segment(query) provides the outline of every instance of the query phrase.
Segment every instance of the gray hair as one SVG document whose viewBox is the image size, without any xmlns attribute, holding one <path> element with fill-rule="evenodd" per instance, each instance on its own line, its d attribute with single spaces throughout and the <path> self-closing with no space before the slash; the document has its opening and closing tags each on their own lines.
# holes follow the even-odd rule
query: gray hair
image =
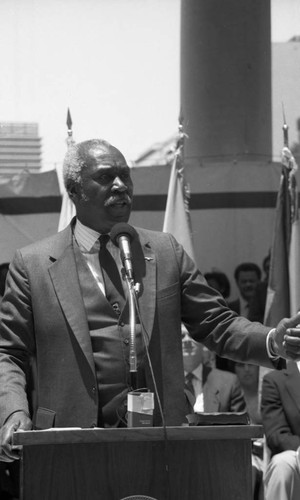
<svg viewBox="0 0 300 500">
<path fill-rule="evenodd" d="M 69 147 L 64 159 L 63 166 L 63 178 L 65 187 L 68 193 L 70 189 L 74 184 L 81 185 L 82 181 L 82 170 L 87 164 L 87 162 L 90 156 L 89 153 L 90 149 L 97 146 L 108 150 L 112 146 L 107 141 L 100 139 L 93 139 L 78 143 L 72 143 Z"/>
</svg>

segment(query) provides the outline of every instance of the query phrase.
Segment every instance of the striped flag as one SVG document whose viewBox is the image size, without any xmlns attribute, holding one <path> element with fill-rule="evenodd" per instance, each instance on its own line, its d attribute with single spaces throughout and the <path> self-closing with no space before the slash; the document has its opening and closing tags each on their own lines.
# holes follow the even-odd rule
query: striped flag
<svg viewBox="0 0 300 500">
<path fill-rule="evenodd" d="M 300 244 L 298 198 L 297 185 L 295 175 L 297 169 L 297 165 L 291 151 L 285 146 L 282 151 L 282 170 L 279 191 L 277 197 L 275 220 L 271 253 L 271 258 L 266 305 L 265 310 L 264 323 L 268 326 L 276 327 L 281 319 L 292 316 L 299 308 L 300 304 L 300 282 L 299 278 L 300 266 Z M 264 367 L 260 367 L 259 374 L 259 386 L 258 390 L 260 402 L 262 387 L 262 381 L 264 377 L 271 369 Z"/>
<path fill-rule="evenodd" d="M 282 171 L 279 190 L 277 198 L 275 221 L 271 254 L 271 259 L 267 298 L 265 313 L 264 323 L 269 326 L 276 326 L 281 319 L 292 315 L 300 308 L 300 282 L 299 278 L 300 266 L 300 236 L 298 202 L 297 184 L 295 174 L 297 170 L 297 166 L 294 158 L 288 148 L 284 147 L 282 151 Z"/>
<path fill-rule="evenodd" d="M 176 238 L 178 242 L 182 244 L 185 250 L 194 261 L 195 259 L 192 238 L 191 223 L 189 209 L 189 201 L 190 195 L 189 188 L 185 180 L 184 174 L 183 151 L 183 143 L 185 134 L 181 133 L 180 134 L 173 161 L 170 177 L 165 215 L 163 227 L 163 232 L 169 232 Z"/>
</svg>

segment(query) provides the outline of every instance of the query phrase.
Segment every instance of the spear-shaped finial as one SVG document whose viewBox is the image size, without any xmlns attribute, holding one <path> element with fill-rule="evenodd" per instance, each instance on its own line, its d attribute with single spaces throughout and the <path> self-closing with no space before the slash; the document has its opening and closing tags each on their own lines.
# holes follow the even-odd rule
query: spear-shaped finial
<svg viewBox="0 0 300 500">
<path fill-rule="evenodd" d="M 287 124 L 286 125 L 286 121 L 284 107 L 283 102 L 282 105 L 283 121 L 284 123 L 282 128 L 283 130 L 284 146 L 287 147 L 288 147 L 288 128 L 289 128 Z"/>
<path fill-rule="evenodd" d="M 68 128 L 68 135 L 71 136 L 72 136 L 72 121 L 70 111 L 68 107 L 67 114 L 67 119 L 66 123 Z"/>
<path fill-rule="evenodd" d="M 68 136 L 66 140 L 68 148 L 75 142 L 73 138 L 72 123 L 71 114 L 69 109 L 68 107 L 67 114 L 67 122 L 66 120 Z"/>
</svg>

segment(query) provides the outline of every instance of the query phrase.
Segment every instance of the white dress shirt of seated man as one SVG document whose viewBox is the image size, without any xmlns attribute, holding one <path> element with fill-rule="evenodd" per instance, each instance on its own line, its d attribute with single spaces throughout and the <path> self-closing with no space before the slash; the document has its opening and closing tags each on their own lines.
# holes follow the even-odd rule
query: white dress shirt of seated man
<svg viewBox="0 0 300 500">
<path fill-rule="evenodd" d="M 186 379 L 188 374 L 194 375 L 192 381 L 193 389 L 192 393 L 195 397 L 194 412 L 204 412 L 203 385 L 205 382 L 205 371 L 215 367 L 215 355 L 203 345 L 191 339 L 187 330 L 183 324 L 182 326 L 182 344 L 183 356 L 184 372 Z"/>
</svg>

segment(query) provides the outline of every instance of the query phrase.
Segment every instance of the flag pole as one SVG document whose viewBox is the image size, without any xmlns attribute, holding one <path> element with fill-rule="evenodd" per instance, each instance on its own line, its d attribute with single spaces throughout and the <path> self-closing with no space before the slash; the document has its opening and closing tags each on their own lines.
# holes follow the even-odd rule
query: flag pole
<svg viewBox="0 0 300 500">
<path fill-rule="evenodd" d="M 195 260 L 193 247 L 190 214 L 189 210 L 190 190 L 185 178 L 183 154 L 185 140 L 187 136 L 184 131 L 183 126 L 183 115 L 180 111 L 178 129 L 178 135 L 175 148 L 173 163 L 171 169 L 163 227 L 163 232 L 171 233 L 182 246 L 192 259 Z"/>
<path fill-rule="evenodd" d="M 69 224 L 71 220 L 75 215 L 75 209 L 74 205 L 70 199 L 66 190 L 64 189 L 62 200 L 62 204 L 58 227 L 58 231 L 62 230 Z M 68 107 L 67 112 L 67 118 L 66 122 L 67 126 L 67 140 L 66 138 L 67 150 L 75 143 L 73 136 L 72 124 L 72 120 L 70 110 Z"/>
</svg>

